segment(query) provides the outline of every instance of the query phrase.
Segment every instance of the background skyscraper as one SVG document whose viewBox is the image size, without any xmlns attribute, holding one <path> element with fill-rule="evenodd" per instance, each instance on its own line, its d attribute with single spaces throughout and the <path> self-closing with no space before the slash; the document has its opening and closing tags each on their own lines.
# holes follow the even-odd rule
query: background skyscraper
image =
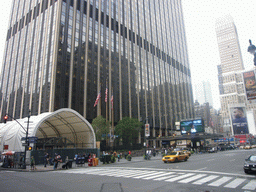
<svg viewBox="0 0 256 192">
<path fill-rule="evenodd" d="M 212 96 L 211 85 L 209 81 L 203 81 L 199 83 L 198 82 L 195 86 L 195 90 L 194 91 L 195 97 L 194 99 L 198 101 L 200 104 L 204 104 L 204 103 L 208 102 L 211 107 L 213 107 L 213 100 Z"/>
<path fill-rule="evenodd" d="M 165 135 L 174 128 L 174 122 L 179 120 L 193 117 L 193 101 L 190 72 L 181 2 L 176 0 L 153 1 L 149 0 L 86 0 L 22 0 L 13 2 L 11 15 L 6 42 L 6 49 L 4 55 L 0 86 L 1 90 L 0 111 L 2 116 L 7 113 L 18 119 L 28 115 L 28 109 L 34 115 L 63 108 L 71 108 L 77 111 L 90 122 L 98 115 L 102 115 L 108 119 L 112 119 L 112 113 L 115 124 L 124 117 L 133 117 L 143 121 L 147 119 L 150 124 L 152 136 Z M 99 92 L 104 93 L 107 81 L 108 92 L 113 94 L 113 114 L 110 102 L 105 103 L 104 99 L 100 99 L 97 107 L 92 107 Z M 108 94 L 108 102 L 112 95 Z"/>
</svg>

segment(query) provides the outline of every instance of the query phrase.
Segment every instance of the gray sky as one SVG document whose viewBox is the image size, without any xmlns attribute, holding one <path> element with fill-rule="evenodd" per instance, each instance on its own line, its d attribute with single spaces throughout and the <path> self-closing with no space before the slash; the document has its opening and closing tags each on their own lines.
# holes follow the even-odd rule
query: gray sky
<svg viewBox="0 0 256 192">
<path fill-rule="evenodd" d="M 249 45 L 248 39 L 252 39 L 252 43 L 256 45 L 256 0 L 182 0 L 188 48 L 190 65 L 192 74 L 192 81 L 193 85 L 200 81 L 204 78 L 210 81 L 212 89 L 214 104 L 214 108 L 220 108 L 217 72 L 217 66 L 220 62 L 217 42 L 215 30 L 215 24 L 216 18 L 218 18 L 228 14 L 233 17 L 238 33 L 241 50 L 245 68 L 249 69 L 253 68 L 253 56 L 246 51 Z M 0 0 L 0 21 L 1 25 L 0 34 L 0 70 L 1 68 L 5 45 L 7 30 L 11 7 L 12 0 Z"/>
</svg>

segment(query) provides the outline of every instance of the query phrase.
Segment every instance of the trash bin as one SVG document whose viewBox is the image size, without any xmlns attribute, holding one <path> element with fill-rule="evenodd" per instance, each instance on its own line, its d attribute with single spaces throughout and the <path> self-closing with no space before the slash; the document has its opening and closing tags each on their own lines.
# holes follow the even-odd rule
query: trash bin
<svg viewBox="0 0 256 192">
<path fill-rule="evenodd" d="M 92 166 L 92 158 L 89 158 L 88 161 L 88 166 Z"/>
<path fill-rule="evenodd" d="M 73 160 L 69 160 L 68 163 L 67 167 L 68 165 L 68 168 L 72 168 L 72 164 Z"/>
</svg>

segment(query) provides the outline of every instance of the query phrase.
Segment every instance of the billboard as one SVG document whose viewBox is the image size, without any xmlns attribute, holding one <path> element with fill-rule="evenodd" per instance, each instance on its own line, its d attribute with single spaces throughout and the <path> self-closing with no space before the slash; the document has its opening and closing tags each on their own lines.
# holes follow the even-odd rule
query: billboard
<svg viewBox="0 0 256 192">
<path fill-rule="evenodd" d="M 231 120 L 232 124 L 232 128 L 233 135 L 242 134 L 247 134 L 249 133 L 248 128 L 247 118 L 246 115 L 246 111 L 245 107 L 230 107 Z"/>
<path fill-rule="evenodd" d="M 252 101 L 252 100 L 256 100 L 256 88 L 255 75 L 254 71 L 250 71 L 248 72 L 244 72 L 243 74 L 244 80 L 245 90 L 247 98 L 247 100 Z"/>
<path fill-rule="evenodd" d="M 185 134 L 190 133 L 192 134 L 200 132 L 204 132 L 204 123 L 202 119 L 195 119 L 193 120 L 188 120 L 182 121 L 180 122 L 180 126 L 181 134 Z"/>
</svg>

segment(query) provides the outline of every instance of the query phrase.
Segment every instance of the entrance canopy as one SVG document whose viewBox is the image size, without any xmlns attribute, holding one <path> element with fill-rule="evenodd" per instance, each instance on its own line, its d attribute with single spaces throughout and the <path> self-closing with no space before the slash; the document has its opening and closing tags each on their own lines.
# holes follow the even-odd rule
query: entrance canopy
<svg viewBox="0 0 256 192">
<path fill-rule="evenodd" d="M 63 108 L 54 112 L 43 113 L 37 116 L 31 116 L 29 120 L 28 137 L 38 137 L 38 139 L 44 139 L 56 137 L 59 138 L 64 138 L 69 141 L 73 143 L 75 147 L 80 148 L 96 148 L 96 140 L 94 131 L 90 123 L 83 117 L 77 112 L 71 109 L 67 108 Z M 5 145 L 5 149 L 17 152 L 24 152 L 24 147 L 21 140 L 26 137 L 26 132 L 28 124 L 28 117 L 22 119 L 18 119 L 17 122 L 15 120 L 7 122 L 6 124 L 2 123 L 0 125 L 0 151 L 3 151 Z"/>
</svg>

